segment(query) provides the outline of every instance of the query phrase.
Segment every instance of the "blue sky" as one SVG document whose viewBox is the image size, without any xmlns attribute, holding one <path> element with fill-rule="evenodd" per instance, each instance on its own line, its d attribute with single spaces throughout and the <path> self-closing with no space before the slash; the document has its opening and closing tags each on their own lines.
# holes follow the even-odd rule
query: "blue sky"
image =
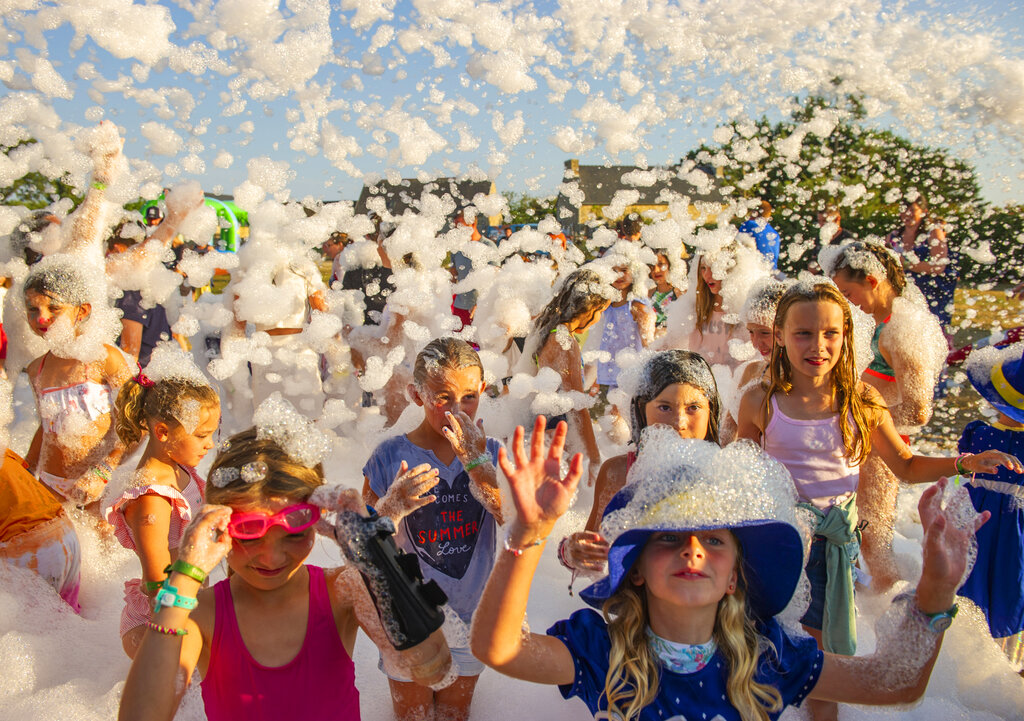
<svg viewBox="0 0 1024 721">
<path fill-rule="evenodd" d="M 153 154 L 156 145 L 142 135 L 142 123 L 159 122 L 173 129 L 185 143 L 197 142 L 206 168 L 200 179 L 206 188 L 228 193 L 245 178 L 248 158 L 263 156 L 288 163 L 295 176 L 289 184 L 293 197 L 355 198 L 362 180 L 333 166 L 318 148 L 313 155 L 290 147 L 296 128 L 302 128 L 303 103 L 336 102 L 325 117 L 353 145 L 349 160 L 360 173 L 398 172 L 404 175 L 465 173 L 474 165 L 493 173 L 489 155 L 501 152 L 507 157 L 496 180 L 499 189 L 543 195 L 555 192 L 565 159 L 575 154 L 585 163 L 670 163 L 703 140 L 734 111 L 753 116 L 779 117 L 778 100 L 786 95 L 775 78 L 758 78 L 756 62 L 734 73 L 717 62 L 659 69 L 661 54 L 633 48 L 633 67 L 565 62 L 571 49 L 559 46 L 564 61 L 557 77 L 570 85 L 562 100 L 552 104 L 548 84 L 538 78 L 538 89 L 507 93 L 465 71 L 471 59 L 456 37 L 443 46 L 451 57 L 450 65 L 436 68 L 429 52 L 395 52 L 396 39 L 382 45 L 380 72 L 358 68 L 374 35 L 387 25 L 400 32 L 423 20 L 425 3 L 397 2 L 393 18 L 357 33 L 350 28 L 354 13 L 331 11 L 334 63 L 323 65 L 304 89 L 266 103 L 245 95 L 245 109 L 236 115 L 225 111 L 232 99 L 224 97 L 232 77 L 210 70 L 198 76 L 174 73 L 163 63 L 145 72 L 132 60 L 119 60 L 89 37 L 74 53 L 68 51 L 75 35 L 67 22 L 45 32 L 45 55 L 73 90 L 72 99 L 52 99 L 52 105 L 65 122 L 88 125 L 101 115 L 126 129 L 126 154 L 171 167 L 167 182 L 191 177 L 180 162 L 187 150 L 174 157 Z M 943 53 L 943 25 L 950 25 L 956 33 L 1004 44 L 1010 61 L 1020 62 L 1024 15 L 1017 3 L 972 4 L 948 1 L 878 4 L 876 15 L 918 16 L 934 37 L 935 53 Z M 960 130 L 925 133 L 922 140 L 951 147 L 977 165 L 986 198 L 997 203 L 1024 200 L 1020 138 L 988 124 L 972 128 L 968 117 Z M 645 93 L 671 109 L 664 118 L 653 117 L 642 125 L 641 147 L 610 154 L 595 129 L 605 118 L 580 118 L 577 114 L 587 101 L 601 96 L 629 111 Z M 148 107 L 116 90 L 96 96 L 96 81 L 81 79 L 81 63 L 91 63 L 106 80 L 128 77 L 132 90 L 181 88 L 197 102 L 189 117 L 160 118 Z M 448 143 L 419 164 L 402 163 L 402 152 L 416 145 L 418 131 L 406 129 L 407 149 L 393 132 L 365 127 L 392 113 L 402 120 L 421 118 Z M 192 23 L 209 15 L 189 0 L 165 3 L 177 28 L 170 38 L 177 46 L 212 42 L 209 33 L 194 33 Z M 547 140 L 562 125 L 599 139 L 594 150 L 566 153 Z M 873 124 L 913 133 L 920 123 L 903 105 L 872 120 Z M 508 121 L 521 115 L 526 140 L 506 148 L 494 125 L 496 117 Z M 473 52 L 487 44 L 499 49 L 502 41 L 476 25 Z M 633 71 L 642 90 L 632 97 L 618 72 L 623 69 Z M 21 41 L 8 46 L 8 61 L 17 57 L 16 48 L 39 54 L 41 44 Z M 598 54 L 615 28 L 614 18 L 588 50 Z M 303 11 L 304 0 L 293 0 L 280 6 L 284 19 Z M 428 107 L 453 100 L 460 101 L 447 118 Z M 213 159 L 226 150 L 234 159 L 228 168 L 215 167 Z M 503 2 L 508 14 L 524 14 L 528 6 Z M 468 135 L 480 139 L 474 150 L 458 149 Z M 550 15 L 557 9 L 553 3 L 538 3 L 539 15 Z M 943 109 L 921 108 L 925 120 Z M 732 104 L 721 99 L 732 90 L 738 99 Z M 253 18 L 266 3 L 252 1 Z M 567 32 L 548 36 L 569 44 Z M 786 64 L 775 58 L 772 72 Z M 221 59 L 232 60 L 230 51 L 220 53 Z M 384 158 L 372 155 L 375 144 Z M 822 38 L 803 35 L 812 43 Z"/>
</svg>

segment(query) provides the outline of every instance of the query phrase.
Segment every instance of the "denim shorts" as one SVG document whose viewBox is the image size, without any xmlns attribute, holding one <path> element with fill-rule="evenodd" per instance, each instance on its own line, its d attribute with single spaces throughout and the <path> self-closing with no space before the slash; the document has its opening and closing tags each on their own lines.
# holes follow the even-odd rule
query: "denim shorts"
<svg viewBox="0 0 1024 721">
<path fill-rule="evenodd" d="M 827 582 L 826 547 L 827 543 L 823 536 L 814 536 L 810 548 L 808 556 L 808 562 L 805 569 L 810 586 L 810 603 L 806 613 L 800 620 L 803 625 L 816 630 L 822 630 L 826 583 Z"/>
</svg>

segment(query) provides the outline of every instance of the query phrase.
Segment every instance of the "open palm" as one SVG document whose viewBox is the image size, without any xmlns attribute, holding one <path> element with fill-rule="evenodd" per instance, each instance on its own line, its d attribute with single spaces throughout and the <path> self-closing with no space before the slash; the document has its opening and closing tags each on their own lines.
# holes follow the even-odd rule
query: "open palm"
<svg viewBox="0 0 1024 721">
<path fill-rule="evenodd" d="M 509 481 L 511 492 L 518 514 L 519 523 L 526 526 L 551 525 L 568 509 L 583 470 L 582 455 L 577 453 L 570 463 L 569 471 L 565 478 L 561 477 L 560 466 L 567 430 L 564 420 L 558 424 L 549 449 L 545 450 L 545 435 L 546 419 L 539 415 L 534 426 L 528 456 L 524 446 L 524 430 L 521 425 L 516 429 L 512 442 L 513 465 L 504 449 L 499 451 L 499 465 Z"/>
</svg>

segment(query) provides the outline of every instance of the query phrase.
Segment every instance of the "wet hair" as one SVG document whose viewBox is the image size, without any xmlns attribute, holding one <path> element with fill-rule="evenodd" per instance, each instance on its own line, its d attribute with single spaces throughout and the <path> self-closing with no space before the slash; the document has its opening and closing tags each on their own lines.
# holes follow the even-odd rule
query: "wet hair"
<svg viewBox="0 0 1024 721">
<path fill-rule="evenodd" d="M 256 505 L 268 499 L 286 499 L 304 502 L 308 500 L 316 488 L 324 484 L 323 466 L 319 463 L 311 468 L 294 462 L 274 440 L 257 438 L 257 429 L 253 427 L 232 436 L 224 442 L 211 467 L 209 477 L 211 481 L 220 469 L 233 469 L 239 473 L 232 473 L 233 479 L 222 485 L 211 482 L 206 487 L 207 503 L 242 507 Z M 251 463 L 264 463 L 267 472 L 255 480 L 249 481 L 241 477 L 241 468 Z"/>
<path fill-rule="evenodd" d="M 765 278 L 755 284 L 748 294 L 740 314 L 741 322 L 761 325 L 772 328 L 778 303 L 788 287 L 788 283 L 772 278 Z"/>
<path fill-rule="evenodd" d="M 23 255 L 27 265 L 32 265 L 40 260 L 43 256 L 33 248 L 31 243 L 32 235 L 40 233 L 53 223 L 60 222 L 51 210 L 42 209 L 35 211 L 19 222 L 9 237 L 10 246 L 13 253 Z"/>
<path fill-rule="evenodd" d="M 668 350 L 656 354 L 647 361 L 644 368 L 645 381 L 631 400 L 630 407 L 631 442 L 638 445 L 642 432 L 648 425 L 646 415 L 645 406 L 671 385 L 678 383 L 690 385 L 702 391 L 709 401 L 709 420 L 707 432 L 704 439 L 720 445 L 719 428 L 721 402 L 716 383 L 710 367 L 705 359 L 697 353 L 685 350 Z"/>
<path fill-rule="evenodd" d="M 604 692 L 608 709 L 608 717 L 632 721 L 640 716 L 642 710 L 657 698 L 661 666 L 650 647 L 645 633 L 650 621 L 645 586 L 635 585 L 628 581 L 604 603 L 602 610 L 610 640 L 609 667 L 606 675 Z M 770 712 L 779 712 L 784 706 L 777 688 L 756 681 L 754 677 L 761 654 L 769 648 L 765 639 L 758 633 L 746 601 L 746 581 L 743 571 L 742 548 L 737 541 L 737 587 L 734 593 L 725 595 L 719 602 L 712 635 L 726 661 L 727 673 L 726 685 L 729 702 L 735 707 L 744 721 L 768 721 Z"/>
<path fill-rule="evenodd" d="M 622 219 L 620 226 L 620 232 L 623 237 L 629 238 L 641 233 L 644 224 L 640 216 L 635 213 L 630 213 Z"/>
<path fill-rule="evenodd" d="M 193 380 L 176 377 L 171 377 L 157 382 L 151 387 L 144 387 L 136 377 L 124 383 L 119 390 L 116 401 L 115 429 L 120 439 L 127 447 L 137 443 L 147 431 L 150 422 L 160 421 L 184 426 L 182 421 L 190 412 L 190 402 L 199 404 L 200 408 L 219 407 L 219 398 L 216 392 L 210 385 L 197 383 Z"/>
<path fill-rule="evenodd" d="M 830 374 L 834 402 L 846 457 L 853 463 L 863 463 L 867 458 L 871 450 L 870 434 L 878 422 L 878 416 L 882 407 L 860 388 L 853 345 L 853 322 L 849 304 L 831 282 L 821 281 L 815 283 L 799 283 L 789 288 L 779 301 L 774 327 L 776 333 L 781 333 L 790 307 L 801 302 L 832 302 L 841 309 L 843 317 L 843 338 L 839 359 Z M 785 348 L 776 342 L 773 347 L 769 365 L 770 375 L 762 409 L 763 417 L 767 419 L 771 396 L 778 392 L 788 393 L 792 388 L 792 370 Z"/>
<path fill-rule="evenodd" d="M 858 255 L 864 258 L 864 254 L 869 254 L 881 264 L 885 271 L 886 279 L 892 287 L 897 296 L 902 296 L 907 284 L 905 275 L 900 260 L 887 248 L 880 243 L 868 241 L 855 241 L 842 245 L 831 267 L 829 275 L 834 276 L 841 271 L 852 281 L 863 283 L 871 273 L 862 262 L 858 262 Z"/>
<path fill-rule="evenodd" d="M 445 370 L 457 370 L 469 367 L 479 368 L 482 379 L 484 371 L 483 366 L 478 354 L 468 342 L 454 337 L 444 337 L 433 340 L 424 347 L 416 357 L 413 372 L 413 380 L 416 387 L 420 389 L 424 388 L 430 374 Z"/>
<path fill-rule="evenodd" d="M 113 250 L 115 245 L 122 244 L 128 247 L 135 245 L 146 238 L 147 229 L 145 225 L 135 218 L 128 217 L 122 220 L 114 226 L 106 240 L 106 248 L 108 252 Z"/>
<path fill-rule="evenodd" d="M 592 313 L 609 302 L 613 295 L 618 295 L 608 283 L 594 270 L 584 267 L 576 270 L 566 277 L 555 296 L 550 300 L 535 320 L 531 334 L 538 339 L 538 344 L 534 351 L 538 352 L 549 335 L 557 326 Z"/>
<path fill-rule="evenodd" d="M 68 259 L 52 256 L 36 265 L 26 278 L 22 293 L 35 292 L 60 302 L 75 306 L 80 306 L 92 302 L 93 296 L 87 277 L 80 268 Z"/>
<path fill-rule="evenodd" d="M 710 267 L 711 259 L 702 252 L 697 261 L 696 287 L 695 300 L 696 328 L 702 334 L 709 324 L 714 310 L 715 296 L 704 279 L 701 270 L 702 264 L 706 264 Z M 720 251 L 734 256 L 735 249 L 729 246 Z M 730 266 L 735 265 L 735 258 Z"/>
</svg>

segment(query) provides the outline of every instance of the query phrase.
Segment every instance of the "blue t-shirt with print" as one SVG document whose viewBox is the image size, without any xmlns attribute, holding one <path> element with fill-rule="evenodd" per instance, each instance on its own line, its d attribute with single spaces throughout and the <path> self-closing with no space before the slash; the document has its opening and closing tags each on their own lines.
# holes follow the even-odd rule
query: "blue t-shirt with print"
<svg viewBox="0 0 1024 721">
<path fill-rule="evenodd" d="M 399 525 L 396 536 L 399 548 L 417 555 L 425 578 L 435 580 L 448 595 L 450 607 L 468 624 L 475 610 L 495 560 L 497 531 L 495 520 L 471 493 L 471 479 L 457 458 L 448 466 L 442 464 L 435 454 L 414 444 L 403 434 L 384 441 L 373 452 L 363 468 L 371 489 L 378 497 L 383 497 L 392 483 L 404 459 L 410 468 L 426 463 L 439 470 L 439 483 L 431 492 L 437 500 L 407 515 Z M 486 438 L 487 450 L 496 464 L 500 443 L 496 439 Z"/>
<path fill-rule="evenodd" d="M 662 668 L 656 699 L 641 711 L 638 721 L 741 721 L 738 712 L 728 701 L 726 661 L 719 650 L 710 662 L 699 671 L 687 674 L 677 673 Z M 595 716 L 607 707 L 604 691 L 609 662 L 610 641 L 605 622 L 601 615 L 593 609 L 584 609 L 553 625 L 546 633 L 563 641 L 573 657 L 575 669 L 575 682 L 558 687 L 565 698 L 579 696 Z M 757 630 L 775 647 L 762 652 L 754 680 L 777 688 L 782 698 L 783 706 L 799 705 L 815 686 L 821 673 L 823 654 L 812 638 L 791 638 L 773 618 L 765 624 L 758 624 Z M 780 712 L 769 713 L 770 719 L 778 719 Z"/>
</svg>

